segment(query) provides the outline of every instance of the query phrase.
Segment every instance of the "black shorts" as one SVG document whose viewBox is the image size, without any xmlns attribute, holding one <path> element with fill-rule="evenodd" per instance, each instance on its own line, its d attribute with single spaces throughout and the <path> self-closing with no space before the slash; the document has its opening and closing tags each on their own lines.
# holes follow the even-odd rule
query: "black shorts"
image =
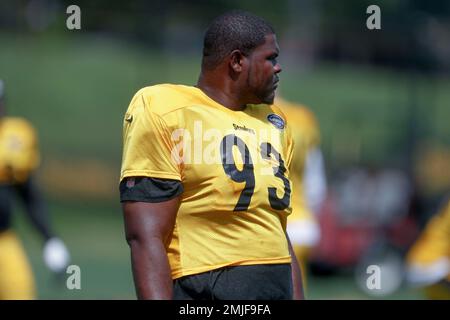
<svg viewBox="0 0 450 320">
<path fill-rule="evenodd" d="M 174 300 L 290 300 L 293 296 L 293 290 L 290 264 L 266 264 L 264 265 L 256 265 L 227 267 L 199 274 L 187 276 L 174 280 Z"/>
</svg>

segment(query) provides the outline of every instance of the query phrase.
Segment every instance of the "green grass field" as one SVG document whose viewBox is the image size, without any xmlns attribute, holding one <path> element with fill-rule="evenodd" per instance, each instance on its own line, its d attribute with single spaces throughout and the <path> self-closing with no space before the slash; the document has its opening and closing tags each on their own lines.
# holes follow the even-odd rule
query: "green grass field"
<svg viewBox="0 0 450 320">
<path fill-rule="evenodd" d="M 52 160 L 71 161 L 56 179 L 63 179 L 71 170 L 73 175 L 83 177 L 83 168 L 69 165 L 83 160 L 95 160 L 117 176 L 121 158 L 121 136 L 122 116 L 134 92 L 143 86 L 163 82 L 195 84 L 201 58 L 170 54 L 155 53 L 134 43 L 125 43 L 94 35 L 57 37 L 39 34 L 25 36 L 0 33 L 0 77 L 6 81 L 9 113 L 29 118 L 39 132 L 43 156 L 42 172 Z M 316 112 L 323 134 L 323 143 L 326 155 L 331 158 L 330 163 L 349 160 L 345 149 L 335 147 L 356 139 L 360 146 L 360 160 L 384 161 L 401 153 L 411 101 L 417 102 L 418 116 L 427 136 L 449 143 L 450 129 L 449 125 L 450 80 L 418 76 L 415 90 L 410 89 L 411 80 L 408 75 L 381 69 L 366 69 L 353 66 L 320 65 L 307 71 L 295 66 L 285 67 L 281 77 L 283 94 L 286 98 L 303 102 Z M 40 299 L 134 299 L 129 253 L 124 237 L 121 213 L 116 192 L 96 197 L 95 192 L 88 198 L 70 193 L 64 194 L 51 184 L 45 184 L 55 228 L 71 250 L 73 262 L 81 267 L 83 289 L 70 291 L 56 281 L 44 267 L 41 256 L 41 243 L 35 233 L 18 213 L 15 223 L 29 254 L 36 275 Z M 351 278 L 341 276 L 329 278 L 310 278 L 309 297 L 315 299 L 364 299 L 369 298 L 359 291 Z M 114 191 L 116 180 L 106 181 L 94 175 L 91 180 L 81 183 L 81 188 L 89 183 L 109 184 Z M 422 297 L 416 292 L 404 290 L 391 298 L 416 299 Z M 413 91 L 417 99 L 410 98 Z"/>
</svg>

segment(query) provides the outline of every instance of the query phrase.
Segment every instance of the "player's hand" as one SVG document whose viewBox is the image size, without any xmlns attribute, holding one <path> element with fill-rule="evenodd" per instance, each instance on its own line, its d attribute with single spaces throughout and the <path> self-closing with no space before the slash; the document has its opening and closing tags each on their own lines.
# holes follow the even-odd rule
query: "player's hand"
<svg viewBox="0 0 450 320">
<path fill-rule="evenodd" d="M 54 237 L 45 242 L 43 252 L 43 258 L 46 265 L 51 271 L 56 273 L 60 273 L 64 272 L 69 263 L 70 259 L 70 255 L 64 243 L 61 239 Z"/>
</svg>

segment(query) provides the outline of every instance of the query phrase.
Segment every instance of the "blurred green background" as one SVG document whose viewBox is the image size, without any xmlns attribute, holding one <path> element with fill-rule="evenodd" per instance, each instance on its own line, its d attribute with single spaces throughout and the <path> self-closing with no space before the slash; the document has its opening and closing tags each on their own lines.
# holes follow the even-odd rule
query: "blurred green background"
<svg viewBox="0 0 450 320">
<path fill-rule="evenodd" d="M 45 268 L 41 257 L 42 243 L 18 209 L 15 222 L 34 268 L 40 299 L 131 299 L 135 298 L 130 267 L 129 250 L 125 240 L 117 187 L 121 160 L 122 117 L 133 94 L 141 87 L 164 82 L 195 85 L 200 68 L 202 32 L 211 18 L 229 8 L 249 9 L 272 20 L 279 33 L 283 71 L 281 75 L 281 93 L 285 98 L 305 104 L 315 112 L 321 126 L 322 142 L 330 182 L 341 168 L 356 165 L 397 166 L 417 173 L 421 193 L 437 199 L 448 189 L 449 171 L 439 169 L 438 177 L 421 169 L 429 150 L 449 160 L 450 130 L 450 84 L 448 59 L 423 58 L 421 53 L 416 60 L 407 55 L 414 47 L 399 53 L 394 50 L 404 30 L 408 30 L 418 51 L 430 56 L 432 51 L 419 51 L 427 45 L 413 40 L 424 34 L 410 23 L 419 12 L 436 24 L 444 7 L 444 21 L 448 22 L 448 5 L 438 0 L 435 7 L 425 8 L 413 1 L 383 1 L 379 4 L 383 11 L 383 30 L 370 32 L 365 27 L 367 2 L 350 1 L 339 6 L 330 1 L 299 5 L 294 1 L 271 2 L 233 1 L 148 2 L 132 1 L 127 4 L 77 1 L 82 11 L 82 30 L 68 31 L 65 25 L 67 1 L 5 1 L 0 8 L 0 76 L 6 83 L 7 113 L 29 119 L 35 126 L 39 134 L 42 157 L 39 180 L 45 190 L 54 226 L 69 247 L 73 263 L 81 267 L 82 289 L 70 291 Z M 364 299 L 369 297 L 359 290 L 351 275 L 345 273 L 325 278 L 314 276 L 308 280 L 308 297 L 318 299 Z M 422 297 L 418 291 L 403 288 L 389 299 L 418 299 Z M 29 16 L 37 15 L 38 24 L 31 22 Z"/>
</svg>

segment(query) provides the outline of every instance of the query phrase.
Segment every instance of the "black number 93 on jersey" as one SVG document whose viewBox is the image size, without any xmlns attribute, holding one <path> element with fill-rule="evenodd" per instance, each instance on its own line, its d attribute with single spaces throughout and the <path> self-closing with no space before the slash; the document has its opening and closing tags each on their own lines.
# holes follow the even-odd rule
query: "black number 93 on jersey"
<svg viewBox="0 0 450 320">
<path fill-rule="evenodd" d="M 221 158 L 224 171 L 232 180 L 238 183 L 246 183 L 233 210 L 235 211 L 247 211 L 254 193 L 255 187 L 255 182 L 254 165 L 248 147 L 242 139 L 233 134 L 228 134 L 222 140 L 220 146 Z M 263 142 L 260 146 L 260 155 L 262 159 L 269 160 L 273 157 L 278 161 L 279 165 L 272 168 L 274 176 L 282 180 L 284 185 L 284 192 L 281 198 L 278 197 L 276 188 L 272 187 L 268 187 L 268 200 L 272 208 L 276 210 L 283 210 L 289 207 L 291 190 L 289 179 L 285 176 L 286 170 L 285 165 L 280 153 L 268 142 Z M 241 170 L 239 170 L 234 160 L 233 153 L 233 146 L 236 146 L 239 151 L 243 165 Z"/>
</svg>

